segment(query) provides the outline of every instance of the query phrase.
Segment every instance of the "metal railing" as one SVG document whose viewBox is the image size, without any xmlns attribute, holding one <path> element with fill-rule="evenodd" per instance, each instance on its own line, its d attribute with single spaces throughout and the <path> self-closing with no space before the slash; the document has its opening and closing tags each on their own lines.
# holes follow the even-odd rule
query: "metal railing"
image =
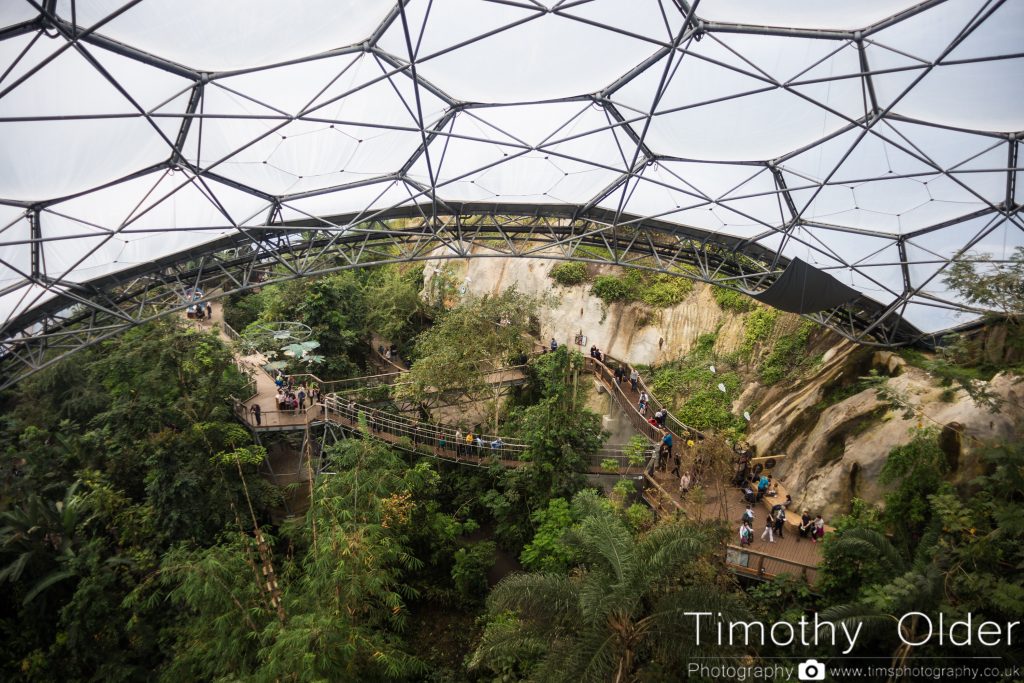
<svg viewBox="0 0 1024 683">
<path fill-rule="evenodd" d="M 491 457 L 506 461 L 519 461 L 529 449 L 529 445 L 520 440 L 492 434 L 472 433 L 472 443 L 466 443 L 466 436 L 471 433 L 443 423 L 432 424 L 385 412 L 370 406 L 336 396 L 331 395 L 324 398 L 322 419 L 353 427 L 360 424 L 360 417 L 364 420 L 372 436 L 382 434 L 408 439 L 414 448 L 419 445 L 442 449 L 456 456 Z M 619 468 L 628 474 L 633 467 L 629 461 L 629 455 L 621 449 L 603 448 L 588 458 L 589 469 L 602 469 L 602 463 L 607 460 L 615 460 Z M 646 451 L 644 465 L 635 468 L 638 475 L 654 459 L 653 451 Z"/>
<path fill-rule="evenodd" d="M 256 419 L 249 406 L 244 405 L 242 401 L 235 400 L 234 407 L 236 416 L 252 429 L 267 429 L 277 427 L 290 427 L 303 428 L 309 423 L 322 418 L 322 409 L 321 404 L 314 404 L 303 409 L 289 410 L 261 410 L 259 423 Z"/>
<path fill-rule="evenodd" d="M 335 380 L 323 380 L 311 373 L 296 373 L 285 376 L 294 380 L 296 384 L 302 383 L 309 387 L 311 382 L 315 382 L 323 395 L 380 386 L 398 384 L 395 380 L 405 373 L 399 372 L 387 373 Z"/>
<path fill-rule="evenodd" d="M 585 368 L 597 376 L 609 391 L 627 418 L 634 429 L 654 442 L 660 442 L 664 433 L 660 428 L 650 424 L 644 416 L 640 414 L 614 377 L 614 373 L 608 366 L 592 357 L 585 357 Z"/>
<path fill-rule="evenodd" d="M 683 435 L 687 438 L 699 439 L 703 438 L 703 434 L 698 430 L 687 425 L 681 421 L 668 410 L 663 403 L 659 401 L 644 381 L 642 375 L 638 379 L 638 390 L 647 392 L 649 398 L 648 405 L 652 414 L 662 409 L 666 414 L 666 425 L 675 436 Z M 634 368 L 626 362 L 604 353 L 603 357 L 606 361 L 610 361 L 624 369 L 625 375 L 624 383 L 629 382 L 628 376 Z M 607 377 L 614 383 L 614 373 L 607 363 L 588 357 L 587 360 L 605 367 L 608 371 Z M 623 391 L 622 395 L 628 405 L 631 400 Z"/>
<path fill-rule="evenodd" d="M 240 341 L 241 336 L 233 327 L 228 324 L 226 320 L 221 321 L 222 328 L 225 334 L 230 340 L 235 341 Z"/>
<path fill-rule="evenodd" d="M 324 417 L 329 420 L 352 426 L 360 424 L 360 419 L 364 420 L 371 434 L 387 434 L 399 438 L 408 438 L 414 447 L 421 444 L 448 450 L 453 453 L 480 457 L 491 456 L 501 460 L 519 460 L 528 447 L 525 443 L 496 435 L 472 433 L 472 439 L 468 444 L 465 439 L 468 433 L 448 425 L 426 423 L 383 411 L 357 402 L 330 395 L 323 398 Z"/>
</svg>

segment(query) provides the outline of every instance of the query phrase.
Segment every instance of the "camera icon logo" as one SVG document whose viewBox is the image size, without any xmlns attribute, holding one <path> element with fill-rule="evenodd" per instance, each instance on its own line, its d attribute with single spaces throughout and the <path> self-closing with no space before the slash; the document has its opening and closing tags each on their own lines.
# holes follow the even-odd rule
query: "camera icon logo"
<svg viewBox="0 0 1024 683">
<path fill-rule="evenodd" d="M 798 665 L 797 672 L 799 680 L 804 681 L 823 681 L 825 677 L 825 666 L 817 660 L 812 658 Z"/>
</svg>

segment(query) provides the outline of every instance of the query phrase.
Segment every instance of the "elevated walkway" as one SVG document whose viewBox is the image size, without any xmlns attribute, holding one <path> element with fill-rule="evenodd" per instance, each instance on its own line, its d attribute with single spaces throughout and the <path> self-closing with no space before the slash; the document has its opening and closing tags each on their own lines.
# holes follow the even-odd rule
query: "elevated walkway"
<svg viewBox="0 0 1024 683">
<path fill-rule="evenodd" d="M 314 375 L 294 376 L 306 383 L 317 381 L 324 400 L 300 411 L 261 410 L 260 425 L 250 410 L 252 404 L 275 405 L 276 384 L 264 368 L 268 360 L 261 354 L 235 357 L 239 366 L 249 377 L 250 396 L 235 402 L 236 416 L 256 433 L 291 430 L 308 430 L 319 425 L 332 425 L 351 432 L 366 424 L 368 434 L 401 450 L 462 465 L 481 467 L 497 464 L 508 469 L 523 466 L 524 442 L 495 435 L 480 435 L 481 445 L 468 444 L 456 438 L 460 430 L 450 425 L 432 424 L 380 411 L 380 407 L 347 399 L 346 394 L 370 387 L 399 384 L 405 368 L 381 356 L 378 367 L 394 370 L 370 376 L 325 383 Z M 622 450 L 606 449 L 591 457 L 585 472 L 593 474 L 614 474 L 601 466 L 602 461 L 613 459 L 619 463 L 618 475 L 642 475 L 645 481 L 644 498 L 659 517 L 685 514 L 691 518 L 723 520 L 737 531 L 744 506 L 741 491 L 732 487 L 704 491 L 701 501 L 683 500 L 675 476 L 655 471 L 653 453 L 666 431 L 672 432 L 675 447 L 681 450 L 688 439 L 695 441 L 694 451 L 699 451 L 702 434 L 681 422 L 653 395 L 641 377 L 635 392 L 628 379 L 618 383 L 613 368 L 620 365 L 628 378 L 631 365 L 607 355 L 602 362 L 586 356 L 584 369 L 598 380 L 625 415 L 636 432 L 646 437 L 651 445 L 644 468 L 629 468 L 628 458 Z M 799 538 L 791 528 L 772 544 L 759 539 L 766 509 L 755 520 L 755 541 L 749 548 L 727 543 L 723 551 L 725 564 L 739 575 L 766 580 L 783 573 L 801 576 L 813 585 L 821 559 L 820 545 Z M 667 414 L 665 431 L 653 425 L 636 409 L 641 391 L 648 392 L 650 415 L 662 408 Z M 525 365 L 493 370 L 491 381 L 510 384 L 526 382 Z M 223 321 L 221 305 L 214 302 L 212 320 L 194 324 L 216 328 L 225 340 L 237 340 L 237 334 Z M 372 355 L 380 356 L 375 344 Z"/>
</svg>

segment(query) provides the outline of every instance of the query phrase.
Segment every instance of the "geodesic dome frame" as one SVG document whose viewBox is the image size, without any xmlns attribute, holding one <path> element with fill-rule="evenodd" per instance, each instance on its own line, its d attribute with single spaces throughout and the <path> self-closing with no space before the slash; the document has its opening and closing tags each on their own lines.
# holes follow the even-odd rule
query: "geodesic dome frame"
<svg viewBox="0 0 1024 683">
<path fill-rule="evenodd" d="M 852 339 L 886 345 L 913 342 L 972 322 L 980 316 L 945 287 L 942 271 L 954 260 L 1006 260 L 1024 243 L 1016 185 L 1018 143 L 1024 123 L 1018 31 L 1024 17 L 1021 0 L 871 1 L 856 3 L 640 0 L 337 2 L 51 0 L 5 3 L 0 9 L 0 336 L 8 383 L 86 345 L 182 305 L 187 288 L 231 292 L 266 282 L 397 260 L 513 255 L 592 261 L 647 268 L 750 291 L 763 291 L 797 257 L 859 291 L 857 300 L 811 316 Z"/>
</svg>

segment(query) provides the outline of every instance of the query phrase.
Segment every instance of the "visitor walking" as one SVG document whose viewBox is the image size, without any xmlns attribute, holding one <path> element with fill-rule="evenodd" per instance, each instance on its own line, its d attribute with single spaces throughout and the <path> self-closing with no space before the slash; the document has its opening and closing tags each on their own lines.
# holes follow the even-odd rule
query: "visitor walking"
<svg viewBox="0 0 1024 683">
<path fill-rule="evenodd" d="M 456 456 L 460 456 L 462 453 L 464 444 L 463 443 L 463 434 L 460 428 L 456 430 L 454 437 L 455 448 Z"/>
<path fill-rule="evenodd" d="M 300 414 L 305 412 L 305 400 L 307 395 L 305 385 L 300 384 L 297 391 L 297 400 Z"/>
<path fill-rule="evenodd" d="M 752 543 L 753 531 L 751 525 L 744 519 L 739 530 L 740 542 L 741 546 L 748 546 Z"/>
<path fill-rule="evenodd" d="M 742 516 L 741 520 L 750 524 L 753 525 L 754 519 L 754 514 L 753 509 L 751 504 L 747 504 L 744 512 Z"/>
<path fill-rule="evenodd" d="M 552 337 L 550 341 L 550 349 L 552 352 L 556 351 L 558 347 L 558 343 L 554 337 Z"/>
<path fill-rule="evenodd" d="M 680 482 L 679 486 L 680 490 L 680 496 L 683 496 L 688 493 L 691 483 L 691 478 L 688 472 L 684 472 L 680 478 Z"/>
<path fill-rule="evenodd" d="M 666 447 L 669 457 L 672 457 L 673 453 L 673 436 L 670 431 L 666 431 L 663 437 L 662 442 Z"/>
<path fill-rule="evenodd" d="M 774 530 L 774 521 L 771 516 L 772 515 L 767 515 L 765 521 L 765 526 L 761 536 L 762 542 L 767 534 L 770 543 L 774 543 L 773 528 Z"/>
<path fill-rule="evenodd" d="M 250 412 L 253 416 L 257 426 L 261 426 L 261 408 L 258 403 L 254 403 L 250 408 Z"/>
<path fill-rule="evenodd" d="M 631 387 L 633 392 L 637 392 L 638 383 L 639 379 L 639 372 L 635 369 L 631 369 L 629 377 L 631 383 Z"/>
<path fill-rule="evenodd" d="M 783 532 L 786 515 L 785 509 L 782 505 L 773 506 L 774 514 L 774 527 L 775 533 L 781 541 L 783 537 Z"/>
</svg>

